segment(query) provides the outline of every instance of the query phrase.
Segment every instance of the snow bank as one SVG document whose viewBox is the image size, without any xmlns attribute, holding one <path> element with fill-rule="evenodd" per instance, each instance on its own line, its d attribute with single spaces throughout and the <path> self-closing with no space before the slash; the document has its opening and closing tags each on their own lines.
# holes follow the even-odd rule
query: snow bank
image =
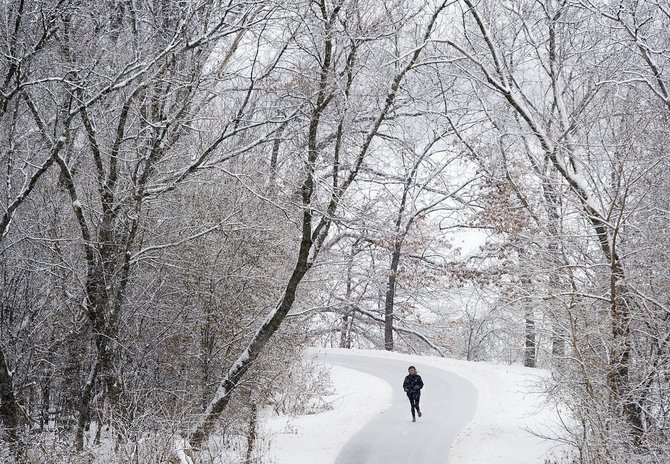
<svg viewBox="0 0 670 464">
<path fill-rule="evenodd" d="M 332 406 L 331 410 L 318 414 L 295 417 L 277 416 L 264 418 L 264 434 L 269 437 L 269 462 L 273 464 L 333 464 L 339 451 L 347 441 L 371 419 L 389 406 L 391 402 L 392 390 L 388 383 L 378 378 L 356 371 L 334 365 L 330 371 L 335 394 L 325 399 Z M 376 395 L 369 395 L 369 391 L 374 391 Z"/>
</svg>

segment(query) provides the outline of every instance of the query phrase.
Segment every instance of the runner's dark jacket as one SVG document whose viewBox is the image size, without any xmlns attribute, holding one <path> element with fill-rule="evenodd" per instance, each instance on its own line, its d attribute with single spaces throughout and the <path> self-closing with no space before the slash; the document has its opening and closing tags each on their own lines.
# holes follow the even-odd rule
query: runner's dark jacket
<svg viewBox="0 0 670 464">
<path fill-rule="evenodd" d="M 408 397 L 412 397 L 415 398 L 420 396 L 420 391 L 424 385 L 420 375 L 415 374 L 413 375 L 407 375 L 404 380 L 403 384 L 403 388 L 406 393 Z"/>
</svg>

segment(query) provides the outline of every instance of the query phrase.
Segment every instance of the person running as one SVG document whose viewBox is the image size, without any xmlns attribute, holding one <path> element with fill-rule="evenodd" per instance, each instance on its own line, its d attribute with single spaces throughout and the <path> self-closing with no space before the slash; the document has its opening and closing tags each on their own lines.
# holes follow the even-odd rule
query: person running
<svg viewBox="0 0 670 464">
<path fill-rule="evenodd" d="M 421 391 L 424 385 L 421 376 L 417 374 L 416 369 L 413 365 L 408 368 L 408 374 L 405 378 L 403 384 L 403 388 L 409 399 L 411 407 L 412 422 L 416 422 L 416 413 L 420 418 L 422 414 L 419 406 Z"/>
</svg>

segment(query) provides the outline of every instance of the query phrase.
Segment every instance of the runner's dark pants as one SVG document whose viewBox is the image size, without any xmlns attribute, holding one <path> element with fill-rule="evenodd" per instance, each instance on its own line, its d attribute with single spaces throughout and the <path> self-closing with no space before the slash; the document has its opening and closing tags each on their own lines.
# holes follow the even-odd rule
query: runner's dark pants
<svg viewBox="0 0 670 464">
<path fill-rule="evenodd" d="M 419 394 L 409 395 L 410 394 L 407 395 L 409 399 L 411 407 L 411 413 L 413 418 L 415 418 L 415 410 L 420 411 L 419 403 L 420 401 L 420 392 Z"/>
</svg>

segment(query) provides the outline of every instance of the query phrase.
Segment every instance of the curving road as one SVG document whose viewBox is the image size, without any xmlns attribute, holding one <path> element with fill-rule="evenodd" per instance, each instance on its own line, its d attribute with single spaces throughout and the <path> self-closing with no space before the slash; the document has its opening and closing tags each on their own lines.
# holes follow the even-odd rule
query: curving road
<svg viewBox="0 0 670 464">
<path fill-rule="evenodd" d="M 336 460 L 336 464 L 443 464 L 448 462 L 449 450 L 455 438 L 472 419 L 477 405 L 477 391 L 470 382 L 446 370 L 414 363 L 425 384 L 421 399 L 422 417 L 412 424 L 409 402 L 402 389 L 402 382 L 407 372 L 407 362 L 369 356 L 334 353 L 322 353 L 317 356 L 321 361 L 366 373 L 387 381 L 393 388 L 392 406 L 382 412 L 347 442 Z"/>
</svg>

